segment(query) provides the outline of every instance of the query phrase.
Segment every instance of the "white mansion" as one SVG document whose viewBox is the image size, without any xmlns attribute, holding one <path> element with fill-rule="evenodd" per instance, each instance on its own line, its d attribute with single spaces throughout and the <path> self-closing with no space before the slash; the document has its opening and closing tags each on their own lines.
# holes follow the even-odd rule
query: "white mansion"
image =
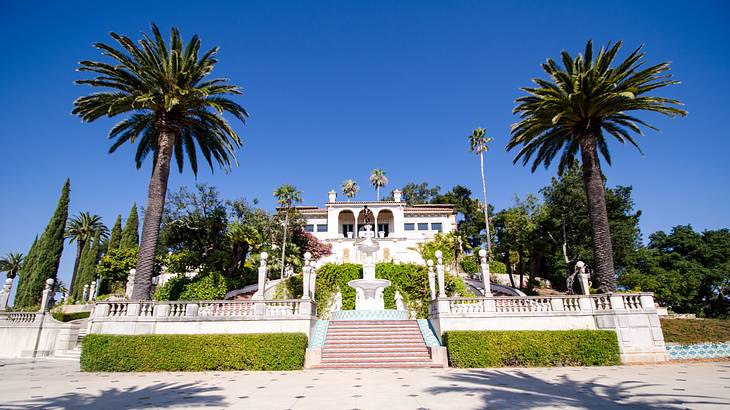
<svg viewBox="0 0 730 410">
<path fill-rule="evenodd" d="M 338 201 L 336 191 L 330 191 L 325 207 L 301 206 L 295 207 L 306 221 L 305 230 L 323 242 L 332 244 L 332 255 L 319 260 L 318 264 L 333 262 L 341 263 L 345 262 L 362 263 L 361 257 L 355 245 L 360 233 L 365 229 L 366 221 L 374 227 L 380 246 L 375 259 L 381 261 L 424 263 L 416 249 L 417 244 L 431 240 L 439 232 L 447 233 L 456 229 L 456 216 L 453 205 L 441 204 L 407 205 L 401 198 L 401 192 L 395 189 L 392 201 Z"/>
</svg>

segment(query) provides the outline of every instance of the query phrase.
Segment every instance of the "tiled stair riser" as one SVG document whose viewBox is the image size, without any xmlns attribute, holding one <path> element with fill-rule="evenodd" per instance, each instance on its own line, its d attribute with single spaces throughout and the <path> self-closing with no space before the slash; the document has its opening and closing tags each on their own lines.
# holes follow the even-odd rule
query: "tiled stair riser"
<svg viewBox="0 0 730 410">
<path fill-rule="evenodd" d="M 712 343 L 690 344 L 686 344 L 666 343 L 666 349 L 670 359 L 671 360 L 698 359 L 719 358 L 726 357 L 730 357 L 730 342 L 723 343 Z"/>
</svg>

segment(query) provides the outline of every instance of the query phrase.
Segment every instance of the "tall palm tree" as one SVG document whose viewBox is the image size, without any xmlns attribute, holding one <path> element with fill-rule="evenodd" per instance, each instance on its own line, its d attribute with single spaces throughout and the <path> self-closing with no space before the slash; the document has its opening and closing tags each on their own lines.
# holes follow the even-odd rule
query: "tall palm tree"
<svg viewBox="0 0 730 410">
<path fill-rule="evenodd" d="M 342 191 L 344 195 L 348 197 L 348 201 L 352 198 L 358 193 L 360 189 L 358 183 L 352 179 L 348 179 L 343 182 L 342 187 Z"/>
<path fill-rule="evenodd" d="M 283 184 L 275 190 L 273 194 L 277 199 L 277 203 L 284 209 L 285 215 L 284 227 L 282 244 L 281 267 L 281 277 L 283 280 L 284 274 L 285 256 L 287 233 L 290 212 L 293 205 L 302 201 L 301 195 L 301 191 L 297 190 L 293 185 L 287 184 Z"/>
<path fill-rule="evenodd" d="M 566 51 L 562 52 L 562 67 L 550 58 L 542 67 L 550 79 L 534 79 L 535 87 L 522 88 L 528 95 L 517 98 L 514 113 L 519 113 L 520 121 L 512 126 L 512 136 L 507 146 L 508 150 L 521 146 L 513 162 L 521 160 L 524 166 L 532 160 L 532 172 L 541 164 L 547 168 L 560 151 L 559 174 L 569 167 L 580 150 L 582 163 L 584 186 L 587 195 L 592 237 L 595 271 L 599 289 L 604 292 L 614 291 L 616 286 L 611 239 L 606 208 L 604 186 L 599 156 L 599 152 L 610 166 L 611 160 L 606 137 L 612 137 L 622 144 L 627 142 L 640 150 L 631 133 L 642 134 L 641 126 L 657 130 L 630 112 L 651 111 L 671 117 L 687 115 L 680 107 L 681 103 L 677 100 L 648 95 L 651 91 L 678 83 L 668 72 L 671 66 L 665 62 L 644 68 L 643 45 L 637 48 L 615 66 L 614 61 L 623 43 L 602 47 L 594 59 L 592 42 L 588 40 L 584 53 L 573 57 Z"/>
<path fill-rule="evenodd" d="M 217 61 L 217 46 L 199 56 L 201 42 L 198 36 L 193 36 L 185 47 L 178 29 L 172 28 L 168 44 L 163 38 L 158 28 L 152 24 L 152 38 L 146 34 L 136 43 L 126 36 L 110 33 L 120 49 L 100 42 L 94 45 L 114 61 L 110 63 L 89 61 L 81 61 L 79 70 L 94 73 L 96 78 L 75 81 L 105 90 L 76 99 L 73 112 L 88 123 L 104 116 L 113 117 L 122 114 L 128 116 L 111 129 L 109 137 L 115 141 L 108 152 L 113 152 L 126 142 L 137 143 L 135 161 L 138 169 L 149 154 L 153 154 L 152 173 L 148 189 L 148 197 L 137 264 L 134 288 L 131 299 L 149 299 L 155 254 L 173 154 L 181 173 L 186 156 L 195 175 L 198 169 L 198 149 L 212 170 L 214 161 L 228 172 L 237 163 L 234 150 L 241 146 L 241 140 L 223 115 L 227 113 L 244 122 L 248 115 L 244 108 L 226 96 L 243 94 L 237 86 L 228 84 L 225 79 L 208 79 Z"/>
<path fill-rule="evenodd" d="M 22 268 L 24 260 L 24 255 L 21 253 L 7 253 L 4 257 L 0 258 L 0 272 L 6 272 L 6 277 L 10 279 L 14 279 Z"/>
<path fill-rule="evenodd" d="M 486 137 L 484 128 L 476 128 L 469 137 L 470 151 L 479 155 L 480 161 L 482 185 L 483 190 L 484 202 L 485 231 L 486 235 L 487 257 L 491 260 L 492 253 L 490 225 L 489 223 L 488 208 L 489 204 L 487 198 L 486 184 L 484 168 L 484 154 L 488 149 L 488 145 L 493 139 L 490 137 Z"/>
<path fill-rule="evenodd" d="M 371 184 L 375 187 L 376 191 L 376 197 L 379 202 L 380 196 L 380 188 L 384 187 L 389 183 L 388 179 L 384 170 L 380 169 L 374 169 L 371 174 L 369 179 L 370 179 Z"/>
<path fill-rule="evenodd" d="M 84 248 L 94 236 L 97 229 L 100 229 L 100 238 L 107 238 L 109 233 L 108 228 L 103 224 L 101 215 L 93 215 L 89 212 L 80 212 L 78 215 L 71 217 L 67 223 L 66 228 L 65 237 L 71 242 L 76 242 L 76 253 L 71 281 L 72 287 L 75 282 L 81 256 L 81 252 Z"/>
</svg>

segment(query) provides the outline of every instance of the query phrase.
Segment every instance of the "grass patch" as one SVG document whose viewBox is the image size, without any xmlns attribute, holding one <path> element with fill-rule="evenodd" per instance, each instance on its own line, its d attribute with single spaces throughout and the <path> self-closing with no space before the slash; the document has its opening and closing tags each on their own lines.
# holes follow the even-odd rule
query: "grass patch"
<svg viewBox="0 0 730 410">
<path fill-rule="evenodd" d="M 126 372 L 165 371 L 243 370 L 295 370 L 303 368 L 307 337 L 302 333 L 275 333 L 273 334 L 215 334 L 193 335 L 114 335 L 90 334 L 83 339 L 80 363 L 82 371 Z"/>
<path fill-rule="evenodd" d="M 672 342 L 686 344 L 691 344 L 711 342 L 730 342 L 730 320 L 708 319 L 696 320 L 698 319 L 666 319 L 662 318 L 661 323 L 665 342 Z"/>
<path fill-rule="evenodd" d="M 77 312 L 73 313 L 53 312 L 52 317 L 57 320 L 63 322 L 68 322 L 73 320 L 84 319 L 90 316 L 91 312 Z"/>
<path fill-rule="evenodd" d="M 444 344 L 448 350 L 449 361 L 452 367 L 471 368 L 514 366 L 528 367 L 533 366 L 596 366 L 620 364 L 619 348 L 616 332 L 601 330 L 571 330 L 567 331 L 450 331 L 444 333 Z"/>
</svg>

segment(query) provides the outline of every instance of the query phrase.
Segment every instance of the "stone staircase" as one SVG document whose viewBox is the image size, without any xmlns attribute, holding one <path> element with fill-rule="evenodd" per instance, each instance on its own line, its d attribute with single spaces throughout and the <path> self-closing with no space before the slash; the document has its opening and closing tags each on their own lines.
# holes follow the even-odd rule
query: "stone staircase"
<svg viewBox="0 0 730 410">
<path fill-rule="evenodd" d="M 75 347 L 73 349 L 69 350 L 56 351 L 53 357 L 54 359 L 73 360 L 79 361 L 81 353 L 81 343 L 83 339 L 88 333 L 86 326 L 82 326 L 79 330 L 77 338 Z"/>
<path fill-rule="evenodd" d="M 321 363 L 312 367 L 319 368 L 403 368 L 426 367 L 442 367 L 433 363 L 429 352 L 416 320 L 385 320 L 381 321 L 369 320 L 343 320 L 341 321 L 330 321 L 327 331 L 324 345 L 322 349 Z"/>
</svg>

